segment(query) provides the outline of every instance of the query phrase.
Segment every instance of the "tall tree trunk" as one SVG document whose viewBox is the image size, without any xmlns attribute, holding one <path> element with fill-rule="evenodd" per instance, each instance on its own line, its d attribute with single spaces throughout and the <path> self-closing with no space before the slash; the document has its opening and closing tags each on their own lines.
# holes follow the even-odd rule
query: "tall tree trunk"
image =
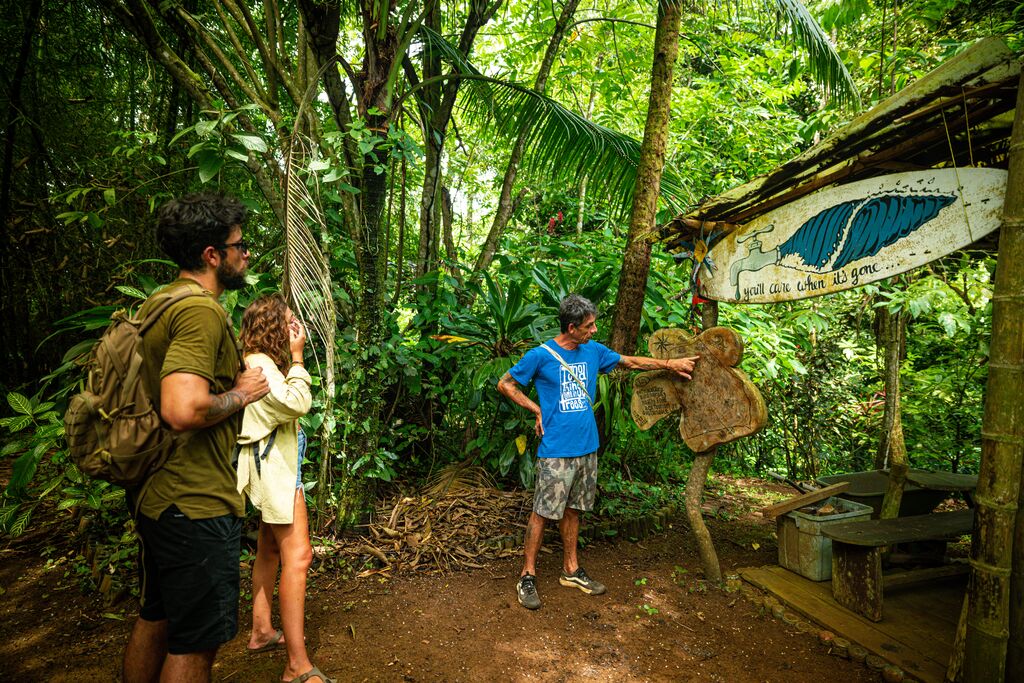
<svg viewBox="0 0 1024 683">
<path fill-rule="evenodd" d="M 473 270 L 474 277 L 488 269 L 494 258 L 503 233 L 525 193 L 524 188 L 514 200 L 512 192 L 524 151 L 530 125 L 523 125 L 512 149 L 506 168 L 495 215 Z M 545 93 L 547 79 L 568 25 L 572 18 L 580 0 L 567 0 L 557 20 L 535 80 L 534 90 L 539 93 Z"/>
<path fill-rule="evenodd" d="M 696 540 L 705 576 L 707 580 L 717 583 L 722 581 L 721 568 L 711 536 L 704 522 L 701 507 L 702 498 L 710 468 L 717 451 L 717 446 L 708 451 L 695 454 L 687 482 L 685 493 L 685 505 L 689 524 Z M 706 329 L 716 326 L 718 321 L 718 302 L 707 302 L 702 312 L 702 327 Z"/>
<path fill-rule="evenodd" d="M 971 556 L 972 569 L 968 590 L 968 611 L 965 648 L 964 681 L 993 682 L 1021 679 L 1024 674 L 1024 511 L 1020 506 L 1024 452 L 1024 401 L 1020 398 L 1024 381 L 1024 195 L 1024 74 L 1020 75 L 1010 150 L 1009 168 L 995 279 L 990 357 L 982 430 L 982 456 L 976 499 L 975 533 Z"/>
<path fill-rule="evenodd" d="M 609 345 L 619 353 L 632 354 L 636 348 L 649 270 L 660 184 L 665 162 L 674 67 L 678 52 L 681 6 L 675 2 L 660 2 L 655 40 L 648 113 L 641 147 L 628 234 Z"/>
<path fill-rule="evenodd" d="M 18 58 L 8 89 L 7 96 L 9 101 L 6 119 L 2 165 L 0 172 L 0 289 L 12 293 L 14 285 L 9 279 L 10 237 L 8 231 L 11 215 L 11 207 L 14 159 L 18 122 L 23 112 L 21 91 L 32 50 L 32 39 L 36 32 L 42 8 L 42 0 L 33 0 L 26 12 Z M 4 351 L 3 365 L 13 376 L 20 376 L 24 360 L 18 351 L 21 345 L 9 342 L 7 338 L 10 332 L 21 334 L 10 329 L 8 324 L 0 325 L 0 346 Z M 18 318 L 12 312 L 15 306 L 9 296 L 4 296 L 0 309 L 4 321 L 10 322 Z"/>
<path fill-rule="evenodd" d="M 421 110 L 426 118 L 423 122 L 424 152 L 424 179 L 421 192 L 419 216 L 420 227 L 415 274 L 415 278 L 422 278 L 426 273 L 435 269 L 438 250 L 438 233 L 434 228 L 435 203 L 438 199 L 445 134 L 448 120 L 440 120 L 441 82 L 423 86 L 420 97 L 422 104 Z M 424 50 L 422 58 L 422 80 L 428 81 L 441 75 L 442 64 L 439 52 L 435 50 Z M 440 0 L 426 0 L 424 25 L 436 32 L 441 33 L 441 19 Z M 434 299 L 431 291 L 429 298 Z"/>
<path fill-rule="evenodd" d="M 416 273 L 420 277 L 436 268 L 441 227 L 436 204 L 440 201 L 441 165 L 443 158 L 445 138 L 460 84 L 459 79 L 450 79 L 442 87 L 440 83 L 425 87 L 424 106 L 430 113 L 424 133 L 425 145 L 424 179 L 421 197 L 420 218 L 420 237 Z M 478 31 L 493 17 L 503 0 L 472 0 L 458 46 L 459 52 L 468 58 Z M 424 60 L 423 81 L 440 74 L 440 61 L 433 63 L 428 55 Z M 432 8 L 428 12 L 426 22 L 428 26 L 432 26 L 433 17 Z M 438 11 L 435 30 L 440 32 L 440 16 Z M 436 289 L 436 283 L 424 289 L 431 290 Z M 435 297 L 431 294 L 427 294 L 430 301 Z"/>
<path fill-rule="evenodd" d="M 893 313 L 883 306 L 877 309 L 879 324 L 879 336 L 884 345 L 885 399 L 884 415 L 879 448 L 875 459 L 876 468 L 889 467 L 890 471 L 887 488 L 883 501 L 880 517 L 884 519 L 897 517 L 900 506 L 908 468 L 908 460 L 902 426 L 901 411 L 900 377 L 901 361 L 906 325 L 906 315 L 901 312 Z"/>
</svg>

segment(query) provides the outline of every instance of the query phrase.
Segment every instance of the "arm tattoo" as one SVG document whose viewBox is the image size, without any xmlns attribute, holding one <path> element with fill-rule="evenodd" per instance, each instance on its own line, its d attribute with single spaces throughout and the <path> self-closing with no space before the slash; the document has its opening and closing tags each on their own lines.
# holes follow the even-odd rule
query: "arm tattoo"
<svg viewBox="0 0 1024 683">
<path fill-rule="evenodd" d="M 222 419 L 242 409 L 245 405 L 241 392 L 234 390 L 229 390 L 228 392 L 218 395 L 212 397 L 210 406 L 207 411 L 206 417 L 207 421 L 214 421 Z"/>
</svg>

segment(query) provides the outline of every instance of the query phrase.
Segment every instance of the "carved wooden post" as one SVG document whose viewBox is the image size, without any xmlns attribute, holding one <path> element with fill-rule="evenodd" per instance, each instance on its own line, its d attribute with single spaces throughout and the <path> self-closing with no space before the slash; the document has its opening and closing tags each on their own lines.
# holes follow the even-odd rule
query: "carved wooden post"
<svg viewBox="0 0 1024 683">
<path fill-rule="evenodd" d="M 709 581 L 720 582 L 722 578 L 720 564 L 709 532 L 703 520 L 701 508 L 701 501 L 710 467 L 717 450 L 717 446 L 702 453 L 695 453 L 694 461 L 688 478 L 685 494 L 685 502 L 688 519 L 695 537 L 706 577 Z M 703 304 L 702 317 L 702 327 L 706 330 L 716 326 L 718 321 L 718 302 L 711 301 Z"/>
</svg>

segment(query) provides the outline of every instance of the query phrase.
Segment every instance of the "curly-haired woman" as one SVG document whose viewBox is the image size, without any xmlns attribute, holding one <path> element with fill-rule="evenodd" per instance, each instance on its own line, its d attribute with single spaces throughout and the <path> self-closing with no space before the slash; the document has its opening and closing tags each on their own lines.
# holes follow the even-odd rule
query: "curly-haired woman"
<svg viewBox="0 0 1024 683">
<path fill-rule="evenodd" d="M 238 490 L 246 493 L 261 515 L 255 562 L 252 571 L 253 612 L 252 629 L 247 647 L 251 653 L 285 645 L 288 661 L 282 680 L 301 683 L 310 680 L 329 681 L 309 659 L 304 640 L 304 611 L 306 576 L 312 557 L 305 500 L 300 471 L 306 442 L 297 420 L 311 408 L 310 376 L 303 366 L 303 352 L 306 340 L 306 332 L 279 293 L 258 298 L 244 312 L 240 340 L 247 367 L 262 367 L 271 391 L 262 399 L 246 407 L 241 433 L 238 439 Z M 279 603 L 282 630 L 274 629 L 271 619 L 271 603 L 278 566 L 281 567 Z"/>
</svg>

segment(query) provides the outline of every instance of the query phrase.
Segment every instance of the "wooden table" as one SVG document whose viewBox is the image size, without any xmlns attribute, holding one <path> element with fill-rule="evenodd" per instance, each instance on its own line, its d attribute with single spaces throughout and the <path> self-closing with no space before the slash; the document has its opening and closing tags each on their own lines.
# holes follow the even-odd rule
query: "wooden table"
<svg viewBox="0 0 1024 683">
<path fill-rule="evenodd" d="M 969 505 L 973 505 L 973 492 L 977 485 L 977 475 L 970 475 L 912 469 L 908 471 L 900 512 L 901 516 L 913 516 L 929 512 L 946 497 L 946 493 L 962 492 Z M 842 481 L 848 481 L 850 486 L 840 497 L 871 506 L 874 518 L 879 515 L 889 476 L 888 470 L 871 470 L 818 478 L 818 485 L 830 485 Z"/>
<path fill-rule="evenodd" d="M 947 541 L 971 532 L 974 518 L 974 510 L 960 510 L 907 517 L 842 523 L 823 528 L 821 533 L 832 540 L 832 593 L 839 604 L 874 621 L 880 621 L 882 617 L 883 588 L 921 582 L 964 573 L 968 570 L 968 564 L 954 564 L 896 573 L 882 576 L 882 548 L 902 543 L 931 540 Z"/>
</svg>

